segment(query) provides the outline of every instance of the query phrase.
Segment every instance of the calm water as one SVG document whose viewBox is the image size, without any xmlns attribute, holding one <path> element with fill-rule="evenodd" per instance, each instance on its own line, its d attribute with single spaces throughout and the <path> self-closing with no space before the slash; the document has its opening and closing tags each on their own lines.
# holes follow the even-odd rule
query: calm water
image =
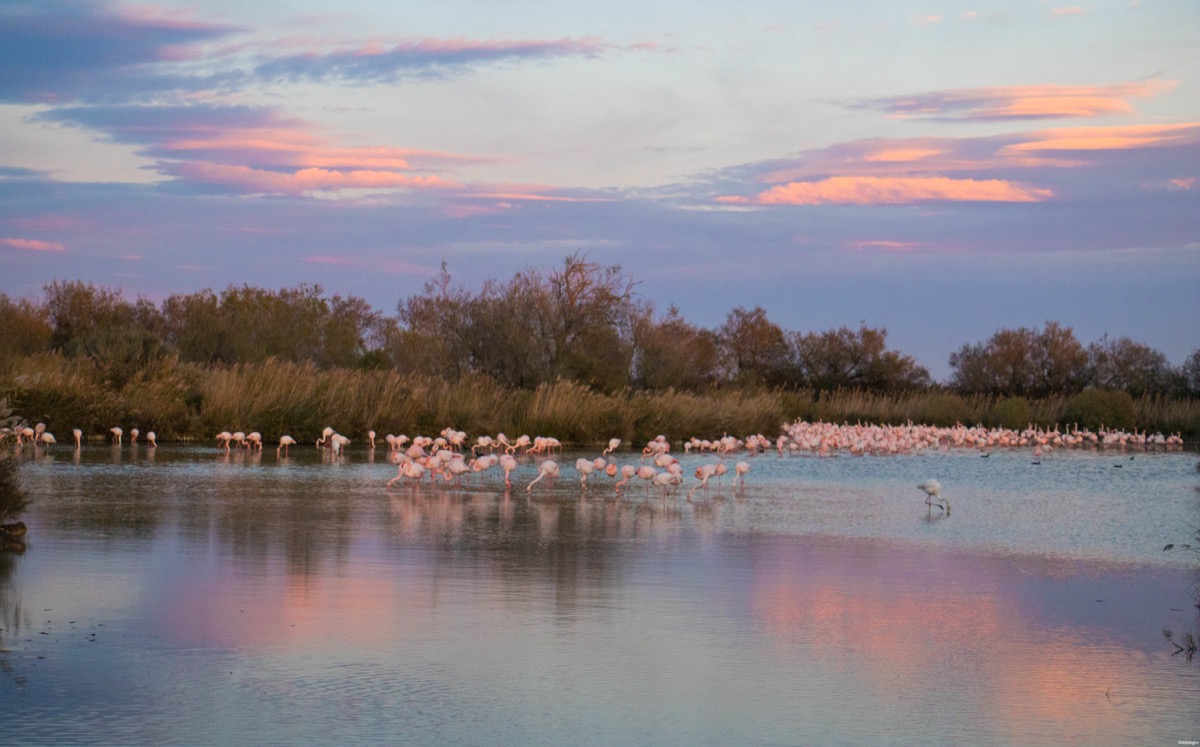
<svg viewBox="0 0 1200 747">
<path fill-rule="evenodd" d="M 507 495 L 498 469 L 451 486 L 383 488 L 396 471 L 379 452 L 355 451 L 336 463 L 303 446 L 286 461 L 196 447 L 91 447 L 75 456 L 68 447 L 26 463 L 21 477 L 33 498 L 24 554 L 0 554 L 0 714 L 5 744 L 261 744 L 598 745 L 1007 744 L 1169 745 L 1200 738 L 1200 663 L 1175 654 L 1163 631 L 1200 633 L 1193 596 L 1200 563 L 1190 554 L 1161 552 L 1165 543 L 1186 541 L 1200 521 L 1200 480 L 1194 453 L 1057 452 L 1033 466 L 1029 452 L 951 453 L 862 458 L 754 457 L 744 490 L 725 483 L 690 502 L 634 486 L 619 503 L 606 477 L 581 494 L 571 452 L 560 457 L 562 476 L 526 494 L 534 462 L 523 462 Z M 917 482 L 939 478 L 954 508 L 949 518 L 927 510 Z M 684 457 L 690 487 L 693 467 L 713 457 Z"/>
</svg>

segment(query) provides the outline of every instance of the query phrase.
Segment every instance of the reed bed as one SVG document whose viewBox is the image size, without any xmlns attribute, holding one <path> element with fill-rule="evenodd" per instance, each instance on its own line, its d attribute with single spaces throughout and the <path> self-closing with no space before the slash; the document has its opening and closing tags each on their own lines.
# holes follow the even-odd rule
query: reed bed
<svg viewBox="0 0 1200 747">
<path fill-rule="evenodd" d="M 27 422 L 44 421 L 61 438 L 77 426 L 93 438 L 104 437 L 111 426 L 155 430 L 160 440 L 208 440 L 220 430 L 259 431 L 269 443 L 286 433 L 300 440 L 313 440 L 328 425 L 360 442 L 368 432 L 435 435 L 448 426 L 470 434 L 549 435 L 571 444 L 597 444 L 617 436 L 629 443 L 641 443 L 661 434 L 673 440 L 759 433 L 775 436 L 783 423 L 797 420 L 897 424 L 908 422 L 945 426 L 962 424 L 1011 427 L 1069 425 L 1074 398 L 1062 396 L 1034 400 L 961 395 L 938 389 L 884 395 L 858 390 L 781 392 L 762 390 L 717 389 L 703 392 L 626 390 L 603 394 L 577 382 L 561 380 L 530 390 L 509 390 L 487 377 L 473 376 L 454 382 L 430 376 L 403 376 L 393 370 L 322 369 L 310 364 L 275 360 L 224 367 L 201 367 L 168 359 L 157 361 L 119 386 L 89 359 L 42 354 L 9 362 L 0 373 L 0 393 Z M 1200 436 L 1200 401 L 1150 397 L 1133 400 L 1124 395 L 1135 427 L 1153 432 L 1181 433 L 1191 441 Z"/>
</svg>

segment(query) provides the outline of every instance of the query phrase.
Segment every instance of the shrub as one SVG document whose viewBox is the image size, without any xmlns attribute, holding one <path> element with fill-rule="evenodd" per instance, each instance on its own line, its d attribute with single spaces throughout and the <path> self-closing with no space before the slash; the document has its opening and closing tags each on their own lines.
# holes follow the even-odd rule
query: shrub
<svg viewBox="0 0 1200 747">
<path fill-rule="evenodd" d="M 1127 392 L 1089 389 L 1073 397 L 1068 403 L 1063 415 L 1065 420 L 1091 430 L 1096 430 L 1102 427 L 1125 430 L 1132 429 L 1136 424 L 1136 408 L 1133 398 Z"/>
<path fill-rule="evenodd" d="M 924 412 L 916 419 L 920 422 L 937 426 L 948 427 L 960 423 L 968 424 L 972 419 L 972 410 L 968 403 L 959 395 L 946 393 L 932 395 L 925 404 Z"/>
<path fill-rule="evenodd" d="M 988 425 L 996 426 L 1015 430 L 1019 430 L 1027 426 L 1031 420 L 1031 411 L 1028 403 L 1023 397 L 1009 397 L 998 402 L 992 407 L 988 415 Z"/>
</svg>

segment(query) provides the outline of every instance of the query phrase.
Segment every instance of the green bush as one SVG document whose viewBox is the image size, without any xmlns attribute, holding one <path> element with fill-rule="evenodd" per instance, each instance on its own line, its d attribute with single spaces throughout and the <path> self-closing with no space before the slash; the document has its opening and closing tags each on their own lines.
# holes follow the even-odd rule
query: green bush
<svg viewBox="0 0 1200 747">
<path fill-rule="evenodd" d="M 937 426 L 946 427 L 952 426 L 957 423 L 970 424 L 972 410 L 969 404 L 958 394 L 938 394 L 931 396 L 925 404 L 924 411 L 918 419 L 921 422 Z"/>
<path fill-rule="evenodd" d="M 1068 403 L 1063 416 L 1066 421 L 1094 431 L 1102 427 L 1110 429 L 1131 430 L 1136 424 L 1136 407 L 1133 398 L 1126 392 L 1089 389 L 1073 397 Z"/>
<path fill-rule="evenodd" d="M 1031 420 L 1031 411 L 1028 402 L 1022 397 L 1010 397 L 996 403 L 989 412 L 987 420 L 990 426 L 1019 430 L 1025 428 Z"/>
</svg>

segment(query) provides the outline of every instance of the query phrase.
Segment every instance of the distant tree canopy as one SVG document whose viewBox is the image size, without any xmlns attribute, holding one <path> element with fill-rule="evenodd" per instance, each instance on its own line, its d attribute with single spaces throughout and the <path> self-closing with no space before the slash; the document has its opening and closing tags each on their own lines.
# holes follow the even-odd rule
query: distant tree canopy
<svg viewBox="0 0 1200 747">
<path fill-rule="evenodd" d="M 333 368 L 392 368 L 456 381 L 468 376 L 485 376 L 508 389 L 529 389 L 562 379 L 582 383 L 597 391 L 734 388 L 826 391 L 852 388 L 884 394 L 933 388 L 929 373 L 911 357 L 887 347 L 887 329 L 842 327 L 821 332 L 788 331 L 771 321 L 763 308 L 733 308 L 717 329 L 703 329 L 683 319 L 675 306 L 662 313 L 637 293 L 639 282 L 618 266 L 604 266 L 577 252 L 549 270 L 526 269 L 505 282 L 489 279 L 476 292 L 455 284 L 446 266 L 417 293 L 399 301 L 394 317 L 381 314 L 359 297 L 326 296 L 319 285 L 267 290 L 246 285 L 170 296 L 158 306 L 143 297 L 131 302 L 118 291 L 66 280 L 47 285 L 43 302 L 0 296 L 0 362 L 48 351 L 91 361 L 117 387 L 165 357 L 208 366 L 280 360 Z M 1085 346 L 1069 328 L 1051 321 L 1041 329 L 1001 329 L 984 342 L 965 344 L 948 358 L 953 375 L 946 385 L 957 392 L 1017 400 L 1098 389 L 1145 395 L 1200 396 L 1200 349 L 1175 369 L 1162 353 L 1127 338 L 1104 338 Z"/>
</svg>

